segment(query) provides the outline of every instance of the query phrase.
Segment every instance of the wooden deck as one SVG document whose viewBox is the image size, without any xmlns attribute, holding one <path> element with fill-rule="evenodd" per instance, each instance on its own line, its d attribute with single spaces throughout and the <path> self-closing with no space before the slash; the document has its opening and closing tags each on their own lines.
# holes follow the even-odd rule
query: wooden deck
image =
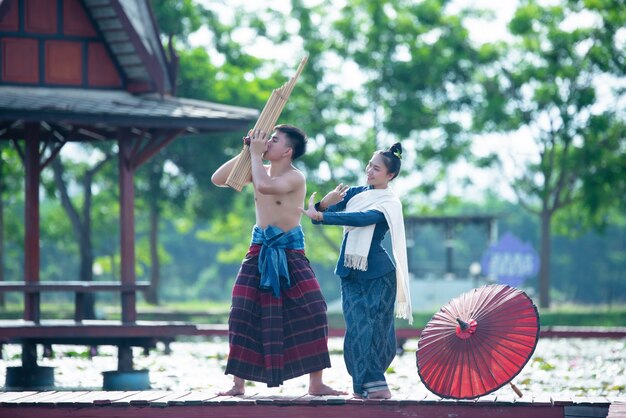
<svg viewBox="0 0 626 418">
<path fill-rule="evenodd" d="M 78 391 L 72 392 L 62 391 L 32 392 L 0 392 L 0 418 L 148 418 L 261 417 L 312 417 L 316 418 L 337 417 L 382 418 L 386 417 L 463 418 L 493 418 L 497 417 L 516 418 L 539 417 L 543 418 L 626 417 L 626 399 L 590 398 L 563 398 L 544 396 L 526 399 L 489 395 L 476 400 L 464 401 L 447 400 L 432 396 L 411 399 L 361 400 L 347 396 L 337 397 L 316 397 L 308 395 L 283 397 L 255 394 L 242 397 L 216 397 L 213 393 L 153 391 L 130 392 Z"/>
<path fill-rule="evenodd" d="M 26 341 L 38 344 L 79 344 L 92 345 L 129 343 L 131 345 L 143 346 L 145 341 L 162 340 L 171 340 L 181 335 L 195 335 L 196 327 L 192 324 L 168 322 L 140 321 L 129 323 L 107 320 L 85 320 L 78 322 L 67 320 L 42 320 L 38 322 L 18 320 L 0 320 L 0 343 L 20 343 Z"/>
<path fill-rule="evenodd" d="M 120 321 L 102 320 L 85 320 L 78 322 L 67 320 L 43 320 L 38 322 L 19 320 L 0 320 L 0 344 L 19 343 L 26 340 L 39 344 L 47 343 L 52 344 L 117 344 L 120 340 L 137 341 L 145 339 L 169 341 L 179 336 L 228 336 L 228 326 L 224 324 L 194 324 L 179 322 L 145 321 L 138 321 L 131 323 L 124 323 Z M 540 338 L 626 338 L 626 327 L 542 327 L 540 333 Z M 397 328 L 396 333 L 398 339 L 402 340 L 419 338 L 422 328 Z M 329 337 L 344 337 L 345 330 L 340 328 L 329 328 Z"/>
</svg>

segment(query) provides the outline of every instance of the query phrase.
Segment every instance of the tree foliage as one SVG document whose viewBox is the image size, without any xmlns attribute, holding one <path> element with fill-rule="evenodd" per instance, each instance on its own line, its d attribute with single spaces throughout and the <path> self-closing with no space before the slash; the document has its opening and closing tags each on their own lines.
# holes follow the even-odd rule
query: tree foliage
<svg viewBox="0 0 626 418">
<path fill-rule="evenodd" d="M 405 167 L 409 171 L 423 171 L 426 166 L 431 167 L 432 176 L 423 176 L 419 191 L 427 194 L 435 190 L 449 168 L 460 159 L 473 160 L 469 151 L 471 139 L 465 114 L 471 111 L 475 94 L 474 75 L 481 65 L 490 61 L 494 56 L 474 45 L 470 40 L 465 20 L 472 13 L 462 12 L 454 14 L 447 9 L 448 2 L 444 0 L 431 0 L 420 2 L 401 0 L 374 2 L 355 0 L 347 3 L 341 10 L 340 18 L 332 24 L 336 35 L 333 46 L 342 57 L 353 62 L 365 74 L 365 80 L 361 96 L 372 120 L 369 137 L 376 149 L 397 140 L 404 140 L 405 148 L 414 150 L 416 160 L 414 165 Z"/>
<path fill-rule="evenodd" d="M 539 152 L 513 182 L 521 204 L 539 215 L 535 223 L 496 198 L 513 219 L 506 222 L 527 240 L 540 240 L 544 249 L 554 249 L 555 257 L 544 256 L 541 284 L 543 305 L 548 288 L 584 302 L 618 300 L 623 276 L 623 228 L 626 193 L 626 161 L 624 95 L 625 10 L 618 0 L 562 0 L 548 5 L 532 0 L 523 0 L 508 27 L 511 40 L 478 45 L 470 39 L 466 19 L 484 14 L 472 9 L 455 11 L 447 0 L 390 0 L 383 2 L 348 0 L 344 2 L 291 0 L 289 13 L 256 5 L 231 6 L 229 19 L 198 0 L 151 0 L 167 51 L 178 56 L 177 96 L 261 109 L 273 90 L 287 81 L 305 53 L 309 61 L 278 122 L 301 126 L 310 136 L 308 152 L 296 165 L 306 173 L 308 193 L 324 194 L 338 183 L 359 184 L 372 151 L 400 140 L 406 150 L 402 176 L 420 179 L 402 196 L 407 212 L 449 213 L 467 209 L 468 196 L 446 195 L 439 203 L 427 197 L 448 183 L 450 169 L 459 162 L 481 167 L 494 163 L 494 157 L 474 158 L 469 151 L 475 136 L 493 132 L 504 134 L 521 133 L 532 136 Z M 240 152 L 242 131 L 188 136 L 177 139 L 136 172 L 137 273 L 140 277 L 160 266 L 167 298 L 212 297 L 227 297 L 233 267 L 245 253 L 254 217 L 252 193 L 214 187 L 209 176 L 221 163 Z M 93 180 L 93 241 L 96 270 L 115 279 L 119 266 L 119 226 L 115 164 L 107 164 Z M 42 277 L 46 279 L 78 274 L 78 245 L 65 237 L 72 235 L 72 223 L 62 216 L 61 206 L 48 199 L 54 195 L 52 171 L 43 171 L 46 194 L 42 202 Z M 4 218 L 4 271 L 12 280 L 21 270 L 22 204 L 21 165 L 16 152 L 0 141 L 0 188 Z M 304 221 L 308 255 L 312 261 L 332 269 L 341 239 L 341 228 L 317 228 Z M 90 166 L 66 164 L 64 177 L 74 192 Z M 583 264 L 576 242 L 590 252 L 597 247 L 593 263 Z M 588 277 L 597 277 L 603 288 L 586 292 L 583 270 Z M 190 41 L 199 29 L 206 33 L 206 43 L 200 47 Z M 606 228 L 605 241 L 586 230 L 590 227 Z M 71 196 L 74 207 L 84 204 L 80 193 Z M 491 211 L 490 201 L 471 210 Z M 551 286 L 546 271 L 557 277 Z M 270 46 L 263 55 L 256 46 Z M 553 240 L 551 231 L 562 235 Z"/>
<path fill-rule="evenodd" d="M 606 191 L 616 186 L 622 188 L 621 201 L 623 196 L 624 160 L 624 111 L 615 106 L 624 100 L 623 91 L 614 91 L 608 96 L 601 97 L 600 83 L 625 77 L 625 49 L 619 47 L 618 30 L 626 21 L 626 15 L 617 2 L 562 1 L 556 5 L 544 6 L 533 0 L 524 0 L 508 26 L 514 42 L 499 45 L 500 58 L 496 66 L 484 74 L 482 82 L 484 98 L 475 115 L 476 129 L 509 132 L 524 129 L 534 140 L 539 151 L 537 158 L 528 164 L 513 185 L 521 204 L 541 218 L 541 265 L 539 286 L 541 306 L 549 307 L 551 230 L 554 216 L 565 208 L 576 204 L 579 213 L 587 213 L 592 222 L 603 221 L 596 216 L 614 205 L 616 198 Z M 568 20 L 579 19 L 582 13 L 593 15 L 590 26 L 568 26 Z"/>
</svg>

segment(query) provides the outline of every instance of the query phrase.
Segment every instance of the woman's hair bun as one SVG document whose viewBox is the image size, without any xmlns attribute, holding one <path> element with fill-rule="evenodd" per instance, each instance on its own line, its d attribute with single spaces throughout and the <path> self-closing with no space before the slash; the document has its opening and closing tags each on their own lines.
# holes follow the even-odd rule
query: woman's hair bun
<svg viewBox="0 0 626 418">
<path fill-rule="evenodd" d="M 398 158 L 401 159 L 402 159 L 402 147 L 400 143 L 398 142 L 396 143 L 395 143 L 390 147 L 388 151 Z"/>
<path fill-rule="evenodd" d="M 390 180 L 396 178 L 400 171 L 402 160 L 402 147 L 400 143 L 394 143 L 392 146 L 383 151 L 381 150 L 375 152 L 384 157 L 383 161 L 388 171 L 394 175 Z"/>
</svg>

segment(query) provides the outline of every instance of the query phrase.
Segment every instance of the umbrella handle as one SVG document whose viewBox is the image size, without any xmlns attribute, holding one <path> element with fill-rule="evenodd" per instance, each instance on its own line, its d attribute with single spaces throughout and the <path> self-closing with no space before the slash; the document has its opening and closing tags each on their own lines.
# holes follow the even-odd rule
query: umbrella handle
<svg viewBox="0 0 626 418">
<path fill-rule="evenodd" d="M 462 320 L 458 317 L 457 316 L 456 320 L 460 327 L 463 331 L 469 328 L 470 326 L 468 323 Z"/>
<path fill-rule="evenodd" d="M 523 393 L 522 392 L 516 385 L 511 382 L 509 382 L 510 385 L 513 390 L 520 398 L 523 397 Z"/>
</svg>

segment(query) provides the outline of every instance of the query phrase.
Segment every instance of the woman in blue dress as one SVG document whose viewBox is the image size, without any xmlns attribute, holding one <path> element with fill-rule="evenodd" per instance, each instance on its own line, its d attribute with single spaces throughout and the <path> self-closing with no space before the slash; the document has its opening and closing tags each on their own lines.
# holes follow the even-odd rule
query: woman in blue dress
<svg viewBox="0 0 626 418">
<path fill-rule="evenodd" d="M 397 317 L 404 318 L 412 324 L 404 225 L 401 202 L 388 185 L 400 172 L 402 151 L 401 144 L 396 143 L 387 150 L 375 152 L 366 167 L 367 185 L 347 188 L 340 184 L 315 205 L 315 193 L 310 197 L 308 209 L 302 211 L 317 225 L 344 225 L 343 241 L 335 272 L 341 279 L 343 312 L 346 324 L 346 332 L 344 340 L 344 357 L 347 369 L 353 379 L 353 389 L 356 396 L 371 399 L 386 399 L 392 397 L 384 375 L 396 353 L 396 341 L 394 325 L 394 305 Z M 388 230 L 390 232 L 395 264 L 381 244 Z"/>
</svg>

